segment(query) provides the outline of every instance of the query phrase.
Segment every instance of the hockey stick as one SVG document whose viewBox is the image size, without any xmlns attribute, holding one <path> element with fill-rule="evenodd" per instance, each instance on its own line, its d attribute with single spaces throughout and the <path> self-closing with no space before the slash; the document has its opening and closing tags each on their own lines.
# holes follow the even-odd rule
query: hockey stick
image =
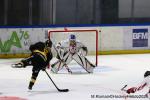
<svg viewBox="0 0 150 100">
<path fill-rule="evenodd" d="M 121 90 L 122 91 L 126 91 L 124 92 L 128 91 L 124 89 L 128 86 L 126 84 Z"/>
<path fill-rule="evenodd" d="M 53 84 L 59 92 L 68 92 L 70 90 L 68 89 L 59 89 L 50 76 L 46 70 L 45 71 L 45 72 Z"/>
</svg>

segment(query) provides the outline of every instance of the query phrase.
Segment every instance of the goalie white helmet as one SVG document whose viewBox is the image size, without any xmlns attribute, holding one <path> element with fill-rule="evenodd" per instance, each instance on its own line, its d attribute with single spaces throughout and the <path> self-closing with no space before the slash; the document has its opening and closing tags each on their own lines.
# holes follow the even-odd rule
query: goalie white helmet
<svg viewBox="0 0 150 100">
<path fill-rule="evenodd" d="M 70 46 L 75 47 L 76 45 L 76 36 L 73 34 L 72 33 L 69 37 L 69 40 Z"/>
</svg>

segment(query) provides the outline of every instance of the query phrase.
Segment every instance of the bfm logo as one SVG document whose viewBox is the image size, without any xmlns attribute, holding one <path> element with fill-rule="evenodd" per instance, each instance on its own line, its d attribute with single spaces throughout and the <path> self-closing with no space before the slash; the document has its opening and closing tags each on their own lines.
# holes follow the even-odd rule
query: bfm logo
<svg viewBox="0 0 150 100">
<path fill-rule="evenodd" d="M 133 29 L 132 37 L 133 41 L 133 47 L 147 47 L 148 45 L 148 29 Z"/>
</svg>

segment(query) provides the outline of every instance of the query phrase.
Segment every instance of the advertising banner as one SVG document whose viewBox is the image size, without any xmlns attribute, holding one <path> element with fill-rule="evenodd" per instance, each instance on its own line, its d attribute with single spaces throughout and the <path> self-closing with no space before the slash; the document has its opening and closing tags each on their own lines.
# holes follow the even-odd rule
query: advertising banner
<svg viewBox="0 0 150 100">
<path fill-rule="evenodd" d="M 137 29 L 132 29 L 132 37 L 133 41 L 132 44 L 133 42 L 133 47 L 148 47 L 148 28 L 143 28 L 139 29 L 141 28 L 135 28 Z"/>
<path fill-rule="evenodd" d="M 17 28 L 15 29 L 1 29 L 0 32 L 0 53 L 3 54 L 10 54 L 23 53 L 27 53 L 31 52 L 29 50 L 29 46 L 34 43 L 40 41 L 45 41 L 45 31 L 44 33 L 42 29 L 35 28 L 37 29 L 25 28 Z"/>
<path fill-rule="evenodd" d="M 125 47 L 124 49 L 132 50 L 133 49 L 138 49 L 136 50 L 143 49 L 149 49 L 150 47 L 150 40 L 149 42 L 150 38 L 149 31 L 150 30 L 149 26 L 129 26 L 131 27 L 127 26 L 129 27 L 125 27 L 123 28 L 124 36 L 124 47 Z"/>
</svg>

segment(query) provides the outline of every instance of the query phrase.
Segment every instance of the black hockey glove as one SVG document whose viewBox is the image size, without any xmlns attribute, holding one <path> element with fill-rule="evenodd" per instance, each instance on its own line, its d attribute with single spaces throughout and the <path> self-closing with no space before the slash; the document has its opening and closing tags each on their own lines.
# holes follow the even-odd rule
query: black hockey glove
<svg viewBox="0 0 150 100">
<path fill-rule="evenodd" d="M 87 47 L 83 47 L 81 48 L 85 51 L 87 51 Z"/>
<path fill-rule="evenodd" d="M 52 46 L 52 41 L 50 40 L 46 40 L 45 45 L 46 43 L 46 46 L 51 48 Z"/>
<path fill-rule="evenodd" d="M 44 71 L 47 69 L 45 68 L 40 69 L 43 71 Z"/>
</svg>

